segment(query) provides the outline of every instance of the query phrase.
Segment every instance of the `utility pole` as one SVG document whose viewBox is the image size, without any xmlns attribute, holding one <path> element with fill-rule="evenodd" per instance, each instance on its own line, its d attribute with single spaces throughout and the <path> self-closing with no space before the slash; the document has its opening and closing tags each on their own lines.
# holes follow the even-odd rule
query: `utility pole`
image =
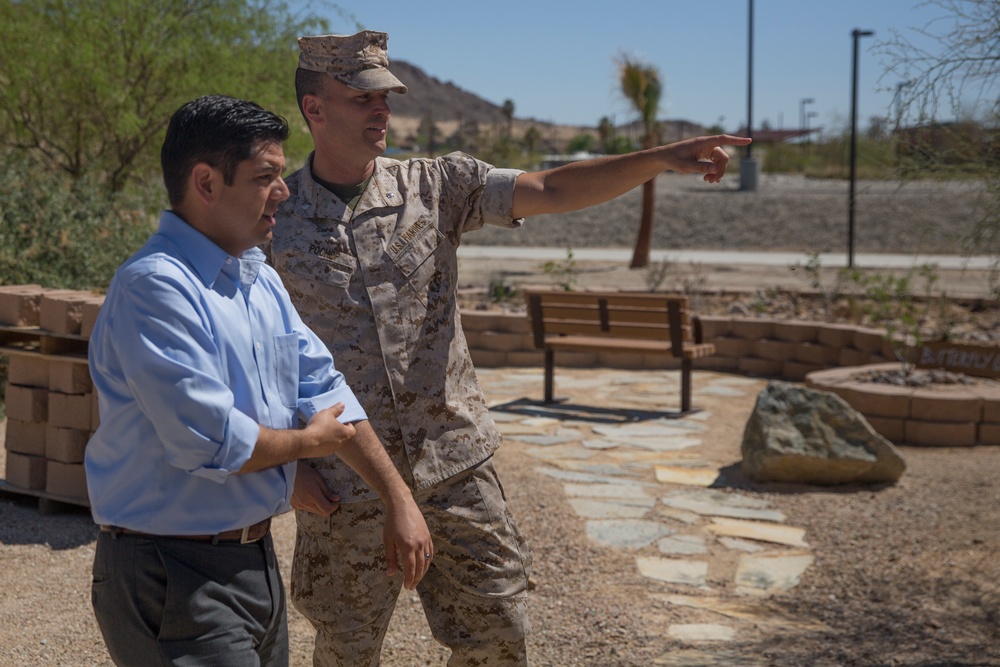
<svg viewBox="0 0 1000 667">
<path fill-rule="evenodd" d="M 854 268 L 855 204 L 855 194 L 857 151 L 856 147 L 857 139 L 856 135 L 857 117 L 858 65 L 859 38 L 874 35 L 874 31 L 863 31 L 855 28 L 852 32 L 853 44 L 853 65 L 851 111 L 850 179 L 849 190 L 848 250 L 848 268 Z"/>
</svg>

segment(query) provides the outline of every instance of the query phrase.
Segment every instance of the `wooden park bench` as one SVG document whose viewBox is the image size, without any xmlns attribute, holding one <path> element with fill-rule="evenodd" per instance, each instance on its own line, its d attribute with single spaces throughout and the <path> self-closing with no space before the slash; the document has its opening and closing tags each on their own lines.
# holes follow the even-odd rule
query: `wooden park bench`
<svg viewBox="0 0 1000 667">
<path fill-rule="evenodd" d="M 529 290 L 524 291 L 533 328 L 535 347 L 545 351 L 545 403 L 553 402 L 554 355 L 557 350 L 604 352 L 633 352 L 658 355 L 670 355 L 681 360 L 681 412 L 691 411 L 691 382 L 692 360 L 715 354 L 714 344 L 702 342 L 700 323 L 689 311 L 687 297 L 655 293 L 537 290 Z"/>
</svg>

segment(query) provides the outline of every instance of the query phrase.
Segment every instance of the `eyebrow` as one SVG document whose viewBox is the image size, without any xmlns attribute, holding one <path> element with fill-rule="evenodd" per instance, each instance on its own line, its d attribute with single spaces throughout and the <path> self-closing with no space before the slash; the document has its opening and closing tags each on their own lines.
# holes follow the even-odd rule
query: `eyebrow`
<svg viewBox="0 0 1000 667">
<path fill-rule="evenodd" d="M 256 171 L 257 174 L 263 174 L 276 172 L 283 173 L 287 167 L 287 164 L 279 163 L 274 161 L 268 160 L 265 164 L 261 165 Z"/>
</svg>

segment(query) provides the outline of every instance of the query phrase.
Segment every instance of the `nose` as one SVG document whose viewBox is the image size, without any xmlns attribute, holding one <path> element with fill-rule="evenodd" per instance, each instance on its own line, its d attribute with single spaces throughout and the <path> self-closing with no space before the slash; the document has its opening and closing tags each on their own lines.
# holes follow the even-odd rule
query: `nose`
<svg viewBox="0 0 1000 667">
<path fill-rule="evenodd" d="M 289 198 L 290 194 L 290 190 L 282 177 L 278 177 L 274 183 L 274 187 L 272 189 L 271 198 L 279 202 L 283 201 Z"/>
</svg>

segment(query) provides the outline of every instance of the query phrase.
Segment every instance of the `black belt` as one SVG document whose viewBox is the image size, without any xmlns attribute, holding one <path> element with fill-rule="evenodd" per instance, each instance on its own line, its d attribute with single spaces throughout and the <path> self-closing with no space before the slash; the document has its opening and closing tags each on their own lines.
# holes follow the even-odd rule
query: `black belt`
<svg viewBox="0 0 1000 667">
<path fill-rule="evenodd" d="M 241 544 L 253 543 L 265 537 L 269 531 L 271 520 L 270 518 L 244 528 L 225 531 L 212 535 L 157 535 L 116 526 L 100 525 L 100 531 L 110 533 L 115 539 L 119 535 L 129 535 L 154 538 L 163 538 L 206 541 L 216 544 L 220 542 L 237 542 Z"/>
</svg>

